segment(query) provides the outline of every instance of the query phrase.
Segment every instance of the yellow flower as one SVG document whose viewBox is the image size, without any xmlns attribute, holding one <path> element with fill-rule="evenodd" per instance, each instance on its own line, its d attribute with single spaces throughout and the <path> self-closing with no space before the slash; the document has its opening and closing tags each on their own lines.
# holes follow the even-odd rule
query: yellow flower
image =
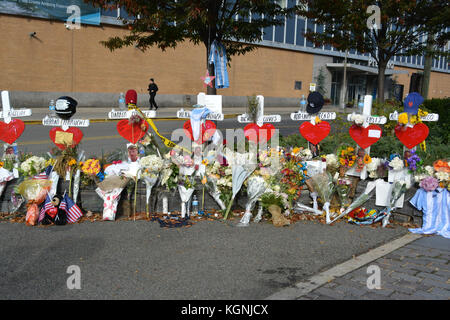
<svg viewBox="0 0 450 320">
<path fill-rule="evenodd" d="M 69 166 L 72 166 L 77 164 L 77 161 L 76 160 L 72 158 L 68 163 Z"/>
<path fill-rule="evenodd" d="M 419 108 L 418 111 L 418 116 L 420 117 L 424 117 L 428 115 L 428 112 L 423 110 Z"/>
<path fill-rule="evenodd" d="M 349 165 L 350 167 L 354 165 L 354 161 L 349 161 Z"/>
<path fill-rule="evenodd" d="M 345 160 L 342 158 L 339 159 L 341 165 L 345 165 Z"/>
<path fill-rule="evenodd" d="M 354 151 L 354 148 L 353 147 L 349 147 L 348 146 L 347 151 L 352 152 Z"/>
<path fill-rule="evenodd" d="M 356 156 L 354 154 L 351 158 L 353 161 L 356 160 Z"/>
<path fill-rule="evenodd" d="M 417 123 L 418 121 L 418 117 L 416 115 L 412 115 L 414 116 L 411 116 L 411 121 L 409 121 L 413 124 Z"/>
<path fill-rule="evenodd" d="M 406 125 L 408 122 L 408 115 L 405 111 L 404 113 L 400 113 L 398 117 L 398 122 L 403 125 Z"/>
<path fill-rule="evenodd" d="M 202 180 L 201 181 L 201 182 L 204 186 L 207 182 L 207 180 L 206 176 L 203 176 Z"/>
<path fill-rule="evenodd" d="M 207 166 L 209 162 L 208 163 L 208 158 L 207 160 L 206 158 L 202 160 L 202 164 L 206 166 Z"/>
<path fill-rule="evenodd" d="M 323 121 L 317 116 L 315 118 L 315 123 L 318 124 Z"/>
<path fill-rule="evenodd" d="M 372 161 L 371 157 L 367 154 L 365 155 L 363 160 L 365 164 L 368 164 L 372 162 Z"/>
<path fill-rule="evenodd" d="M 292 151 L 293 154 L 296 154 L 300 152 L 300 148 L 299 147 L 295 147 Z"/>
<path fill-rule="evenodd" d="M 4 162 L 0 161 L 0 167 L 1 169 L 4 165 Z"/>
</svg>

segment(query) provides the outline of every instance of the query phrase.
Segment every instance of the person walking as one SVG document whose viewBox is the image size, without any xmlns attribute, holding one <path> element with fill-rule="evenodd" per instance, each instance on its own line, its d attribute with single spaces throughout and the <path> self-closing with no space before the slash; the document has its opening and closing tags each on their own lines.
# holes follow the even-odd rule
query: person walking
<svg viewBox="0 0 450 320">
<path fill-rule="evenodd" d="M 155 101 L 156 92 L 158 91 L 158 87 L 154 81 L 154 80 L 152 77 L 150 80 L 150 85 L 149 83 L 148 89 L 150 96 L 150 110 L 152 110 L 154 106 L 156 111 L 158 108 L 158 107 Z"/>
</svg>

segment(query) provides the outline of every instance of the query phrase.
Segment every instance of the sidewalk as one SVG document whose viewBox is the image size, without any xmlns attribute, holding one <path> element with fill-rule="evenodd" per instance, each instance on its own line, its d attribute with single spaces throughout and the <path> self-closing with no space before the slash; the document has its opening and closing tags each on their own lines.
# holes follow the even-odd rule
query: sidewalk
<svg viewBox="0 0 450 320">
<path fill-rule="evenodd" d="M 113 108 L 89 108 L 79 107 L 73 118 L 76 119 L 88 119 L 94 122 L 97 121 L 103 121 L 108 120 L 108 114 Z M 49 112 L 48 108 L 32 108 L 32 115 L 29 117 L 25 117 L 21 118 L 25 123 L 30 124 L 40 122 Z M 286 107 L 267 107 L 263 110 L 265 114 L 278 114 L 289 117 L 291 113 L 299 111 L 298 109 Z M 177 119 L 176 112 L 182 108 L 159 108 L 156 113 L 157 114 L 155 119 Z M 226 118 L 236 118 L 237 116 L 246 112 L 246 108 L 237 108 L 223 108 L 223 112 Z M 332 106 L 324 106 L 322 111 L 341 113 L 342 109 Z M 346 108 L 344 113 L 350 113 L 356 110 L 351 108 Z M 148 110 L 147 108 L 143 108 L 142 111 Z M 120 110 L 117 107 L 116 110 Z"/>
<path fill-rule="evenodd" d="M 291 290 L 291 297 L 284 295 L 278 295 L 279 298 L 289 298 L 301 300 L 419 300 L 450 300 L 450 240 L 439 236 L 421 237 L 375 260 L 367 261 L 365 265 L 332 280 L 308 292 L 297 290 L 298 295 L 294 298 L 296 290 Z M 369 277 L 373 275 L 373 271 L 368 272 L 368 266 L 378 266 L 380 270 L 380 289 L 369 289 L 367 283 Z M 301 283 L 296 286 L 301 287 Z"/>
</svg>

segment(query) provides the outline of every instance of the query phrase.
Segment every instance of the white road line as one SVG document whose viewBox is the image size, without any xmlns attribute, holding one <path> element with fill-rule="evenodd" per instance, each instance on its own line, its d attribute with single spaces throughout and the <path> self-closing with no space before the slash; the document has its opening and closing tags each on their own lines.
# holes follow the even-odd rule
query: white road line
<svg viewBox="0 0 450 320">
<path fill-rule="evenodd" d="M 409 243 L 422 237 L 421 235 L 409 233 L 404 236 L 358 256 L 323 272 L 313 276 L 306 281 L 297 283 L 294 287 L 286 288 L 264 299 L 267 300 L 294 300 L 329 282 L 338 277 L 340 277 L 384 256 L 395 250 L 404 246 Z"/>
</svg>

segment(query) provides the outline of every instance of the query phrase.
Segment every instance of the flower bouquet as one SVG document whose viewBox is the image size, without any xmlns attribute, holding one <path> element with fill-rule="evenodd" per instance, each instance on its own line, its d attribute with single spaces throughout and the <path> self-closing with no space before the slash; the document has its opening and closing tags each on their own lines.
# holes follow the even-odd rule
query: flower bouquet
<svg viewBox="0 0 450 320">
<path fill-rule="evenodd" d="M 331 198 L 334 192 L 335 188 L 331 175 L 327 172 L 323 172 L 325 173 L 318 174 L 310 178 L 314 190 L 318 195 L 324 204 L 323 205 L 323 210 L 325 210 L 327 223 L 330 221 L 330 210 L 329 210 Z"/>
<path fill-rule="evenodd" d="M 290 224 L 290 220 L 285 217 L 281 212 L 287 209 L 286 201 L 288 196 L 285 194 L 281 194 L 270 189 L 261 196 L 261 204 L 263 208 L 269 211 L 272 216 L 272 222 L 274 226 L 284 226 Z"/>
<path fill-rule="evenodd" d="M 253 175 L 248 178 L 247 187 L 247 192 L 248 198 L 245 210 L 245 213 L 241 220 L 237 226 L 241 226 L 243 227 L 248 226 L 252 215 L 251 211 L 257 201 L 264 192 L 266 192 L 267 185 L 264 179 L 261 176 Z"/>
<path fill-rule="evenodd" d="M 46 165 L 46 161 L 43 157 L 31 156 L 21 163 L 19 170 L 21 174 L 25 177 L 35 176 L 36 175 L 40 173 L 45 169 Z"/>
<path fill-rule="evenodd" d="M 226 153 L 226 157 L 228 162 L 232 169 L 232 196 L 230 200 L 226 211 L 224 216 L 224 220 L 228 219 L 227 218 L 233 202 L 237 194 L 241 188 L 243 183 L 253 172 L 256 168 L 256 160 L 252 153 L 246 153 L 242 154 L 237 152 L 233 152 L 227 148 Z"/>
<path fill-rule="evenodd" d="M 19 184 L 17 189 L 20 194 L 28 201 L 27 204 L 26 225 L 36 225 L 39 216 L 39 212 L 38 205 L 42 203 L 45 199 L 47 194 L 51 187 L 52 183 L 50 180 L 44 179 L 28 179 Z"/>
<path fill-rule="evenodd" d="M 405 194 L 407 190 L 409 187 L 408 183 L 404 181 L 395 181 L 391 194 L 390 203 L 390 205 L 388 206 L 383 210 L 382 211 L 385 215 L 382 221 L 382 227 L 385 227 L 388 223 L 389 225 L 389 219 L 393 210 L 396 209 L 395 204 L 400 197 L 404 194 Z"/>
<path fill-rule="evenodd" d="M 6 169 L 2 167 L 3 163 L 1 161 L 0 164 L 0 196 L 2 195 L 8 181 L 12 180 L 14 177 L 13 173 Z"/>
<path fill-rule="evenodd" d="M 122 192 L 127 185 L 130 180 L 129 178 L 112 174 L 101 179 L 97 184 L 96 192 L 104 202 L 103 216 L 103 220 L 108 221 L 114 221 L 117 210 L 117 206 Z M 90 159 L 85 161 L 81 169 L 84 173 L 93 177 L 98 177 L 101 173 L 99 160 L 95 159 Z"/>
<path fill-rule="evenodd" d="M 338 158 L 339 156 L 340 172 L 340 177 L 344 176 L 346 170 L 347 170 L 354 166 L 357 156 L 354 148 L 350 146 L 345 145 L 338 148 L 337 152 Z"/>
<path fill-rule="evenodd" d="M 345 178 L 338 178 L 336 184 L 336 191 L 338 195 L 340 201 L 341 207 L 347 207 L 350 205 L 351 201 L 349 195 L 352 183 L 351 179 Z"/>
<path fill-rule="evenodd" d="M 185 176 L 183 182 L 182 180 L 182 184 L 179 184 L 178 187 L 179 192 L 182 203 L 181 204 L 181 217 L 185 219 L 186 215 L 189 217 L 189 212 L 187 207 L 187 203 L 188 203 L 195 189 L 194 186 L 193 182 L 190 180 L 189 176 Z"/>
<path fill-rule="evenodd" d="M 331 220 L 327 217 L 327 224 L 331 224 L 332 223 L 338 219 L 348 214 L 354 210 L 360 207 L 370 198 L 370 194 L 374 189 L 377 183 L 373 181 L 369 181 L 367 185 L 365 191 L 354 200 L 343 212 L 336 217 Z"/>
<path fill-rule="evenodd" d="M 147 218 L 149 215 L 149 201 L 152 189 L 156 183 L 159 177 L 159 173 L 162 169 L 164 165 L 164 161 L 159 157 L 155 155 L 148 155 L 150 156 L 143 157 L 140 162 L 141 167 L 141 176 L 145 182 L 146 188 L 146 208 Z"/>
</svg>

